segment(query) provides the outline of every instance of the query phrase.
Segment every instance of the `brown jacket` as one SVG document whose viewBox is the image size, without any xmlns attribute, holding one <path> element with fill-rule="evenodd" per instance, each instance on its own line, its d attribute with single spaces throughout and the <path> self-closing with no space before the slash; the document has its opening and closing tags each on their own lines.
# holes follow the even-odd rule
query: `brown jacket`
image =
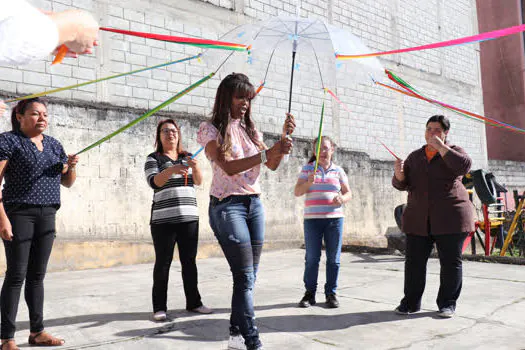
<svg viewBox="0 0 525 350">
<path fill-rule="evenodd" d="M 473 207 L 466 190 L 461 181 L 463 176 L 470 170 L 472 161 L 462 148 L 448 145 L 452 148 L 443 158 L 439 153 L 428 163 L 424 147 L 412 152 L 404 162 L 405 181 L 401 182 L 393 176 L 392 183 L 397 190 L 408 190 L 407 206 L 403 214 L 402 226 L 404 233 L 409 234 L 426 236 L 430 226 L 430 232 L 435 235 L 448 234 L 458 234 L 464 232 L 470 232 L 474 230 L 474 222 Z"/>
</svg>

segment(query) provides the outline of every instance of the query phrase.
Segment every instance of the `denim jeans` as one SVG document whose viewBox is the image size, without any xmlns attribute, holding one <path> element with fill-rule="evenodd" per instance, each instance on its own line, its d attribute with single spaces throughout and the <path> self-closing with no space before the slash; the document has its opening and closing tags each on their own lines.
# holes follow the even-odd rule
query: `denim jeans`
<svg viewBox="0 0 525 350">
<path fill-rule="evenodd" d="M 305 258 L 304 284 L 306 290 L 314 294 L 317 289 L 317 285 L 319 265 L 321 254 L 323 237 L 324 237 L 326 252 L 326 282 L 324 288 L 326 296 L 336 293 L 342 243 L 343 224 L 344 218 L 325 218 L 321 219 L 304 219 L 304 234 L 306 251 Z"/>
<path fill-rule="evenodd" d="M 265 223 L 264 210 L 259 197 L 255 195 L 245 195 L 241 196 L 230 196 L 221 201 L 211 196 L 209 210 L 210 225 L 220 245 L 229 264 L 233 279 L 233 292 L 231 309 L 230 328 L 231 334 L 241 334 L 244 338 L 247 349 L 255 348 L 260 345 L 258 329 L 255 325 L 255 319 L 253 301 L 253 290 L 263 244 Z"/>
<path fill-rule="evenodd" d="M 14 338 L 16 327 L 15 323 L 17 314 L 21 289 L 25 279 L 25 299 L 29 310 L 30 332 L 41 332 L 44 328 L 43 312 L 44 294 L 44 279 L 55 236 L 55 222 L 56 208 L 50 206 L 46 207 L 22 205 L 6 206 L 7 215 L 12 225 L 13 241 L 4 240 L 7 268 L 0 296 L 1 320 L 1 339 L 8 339 Z"/>
</svg>

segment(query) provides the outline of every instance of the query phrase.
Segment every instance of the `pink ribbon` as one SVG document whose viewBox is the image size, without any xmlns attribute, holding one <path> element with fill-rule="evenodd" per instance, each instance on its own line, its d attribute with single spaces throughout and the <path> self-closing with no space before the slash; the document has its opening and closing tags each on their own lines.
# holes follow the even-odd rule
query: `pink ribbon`
<svg viewBox="0 0 525 350">
<path fill-rule="evenodd" d="M 408 52 L 425 50 L 470 43 L 484 41 L 493 39 L 518 33 L 525 31 L 525 24 L 520 25 L 493 31 L 471 36 L 451 40 L 430 44 L 409 48 L 365 54 L 351 55 L 337 54 L 335 58 L 342 60 L 351 59 L 380 56 Z"/>
</svg>

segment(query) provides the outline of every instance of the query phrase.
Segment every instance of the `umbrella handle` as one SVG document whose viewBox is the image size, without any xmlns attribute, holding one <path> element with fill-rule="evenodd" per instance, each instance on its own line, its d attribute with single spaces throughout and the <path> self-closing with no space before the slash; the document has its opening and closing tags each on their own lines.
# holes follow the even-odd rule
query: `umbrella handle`
<svg viewBox="0 0 525 350">
<path fill-rule="evenodd" d="M 285 154 L 283 158 L 283 162 L 287 163 L 289 160 L 290 154 Z M 292 139 L 290 135 L 287 134 L 285 137 L 285 138 Z"/>
</svg>

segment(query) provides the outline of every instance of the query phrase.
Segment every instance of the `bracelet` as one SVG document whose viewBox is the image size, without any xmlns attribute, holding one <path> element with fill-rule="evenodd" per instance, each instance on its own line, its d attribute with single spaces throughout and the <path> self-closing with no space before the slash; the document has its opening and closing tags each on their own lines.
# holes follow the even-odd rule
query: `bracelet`
<svg viewBox="0 0 525 350">
<path fill-rule="evenodd" d="M 265 164 L 267 161 L 267 157 L 266 150 L 262 150 L 264 151 L 260 152 L 261 164 Z"/>
</svg>

